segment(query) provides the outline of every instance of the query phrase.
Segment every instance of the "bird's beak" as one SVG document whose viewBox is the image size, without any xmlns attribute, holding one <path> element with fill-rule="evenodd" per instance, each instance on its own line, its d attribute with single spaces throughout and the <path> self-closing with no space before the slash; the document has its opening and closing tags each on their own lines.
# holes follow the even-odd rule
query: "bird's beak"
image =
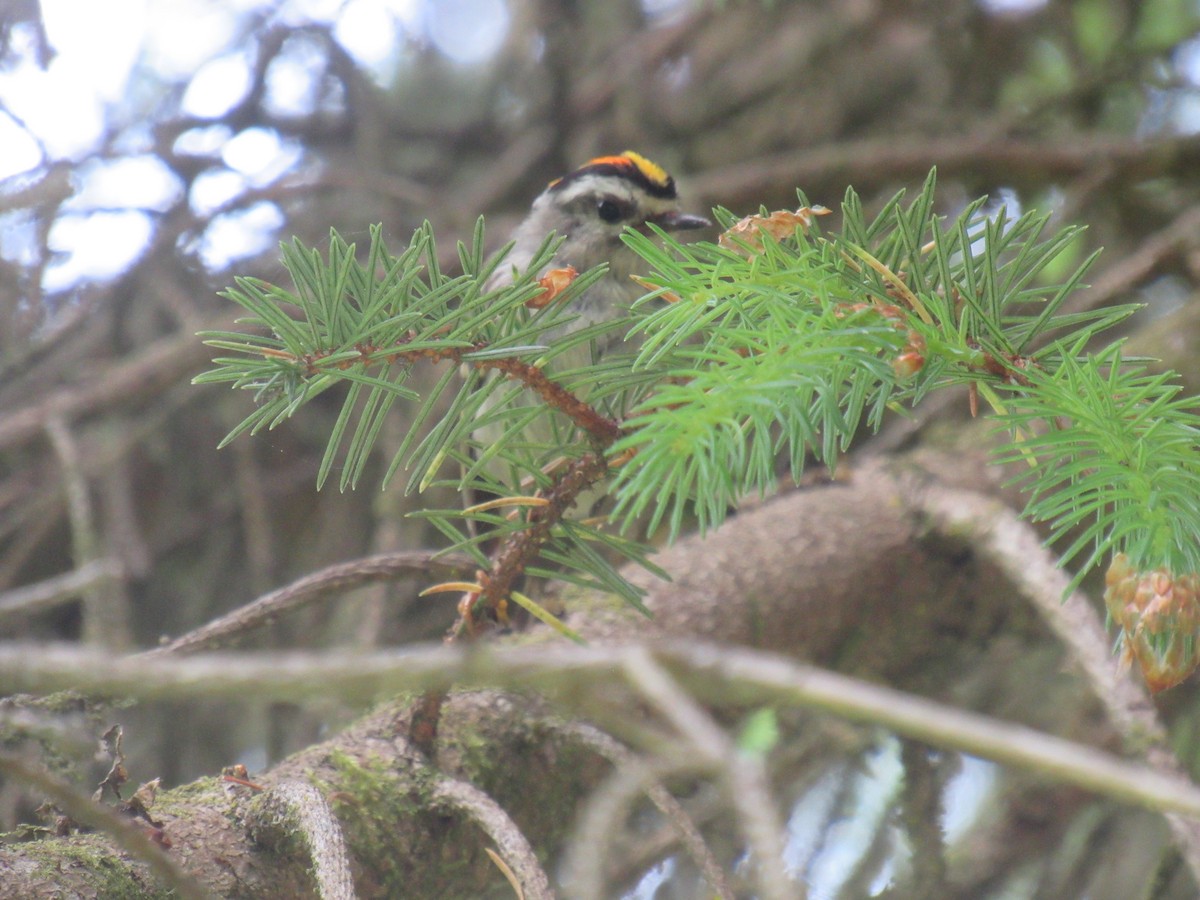
<svg viewBox="0 0 1200 900">
<path fill-rule="evenodd" d="M 689 230 L 710 227 L 713 223 L 706 217 L 675 211 L 671 211 L 648 217 L 647 221 L 652 223 L 667 231 Z"/>
</svg>

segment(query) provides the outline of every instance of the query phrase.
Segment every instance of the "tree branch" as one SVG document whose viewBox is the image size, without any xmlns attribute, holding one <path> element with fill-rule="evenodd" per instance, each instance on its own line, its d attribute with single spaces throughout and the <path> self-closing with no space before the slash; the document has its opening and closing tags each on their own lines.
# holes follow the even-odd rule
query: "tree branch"
<svg viewBox="0 0 1200 900">
<path fill-rule="evenodd" d="M 966 539 L 974 549 L 996 563 L 1023 596 L 1029 600 L 1069 652 L 1117 732 L 1127 753 L 1144 757 L 1153 769 L 1169 777 L 1186 778 L 1186 771 L 1170 748 L 1166 733 L 1146 692 L 1118 667 L 1110 651 L 1108 637 L 1090 601 L 1079 591 L 1067 593 L 1069 581 L 1033 530 L 1000 502 L 980 494 L 930 485 L 921 491 L 921 504 L 939 530 Z M 1177 844 L 1196 880 L 1200 882 L 1200 822 L 1169 814 L 1168 821 Z"/>
<path fill-rule="evenodd" d="M 522 895 L 530 900 L 553 900 L 554 895 L 548 878 L 528 840 L 504 810 L 487 794 L 465 781 L 442 777 L 437 779 L 432 789 L 433 803 L 467 814 L 492 840 L 500 850 L 502 858 L 511 868 L 520 885 Z"/>
<path fill-rule="evenodd" d="M 438 555 L 431 551 L 409 551 L 376 555 L 331 566 L 313 573 L 261 597 L 160 647 L 144 652 L 140 656 L 150 658 L 193 653 L 217 647 L 285 613 L 292 612 L 332 594 L 364 585 L 393 579 L 402 574 L 435 570 L 458 572 L 470 569 L 474 563 L 467 557 L 450 554 Z"/>
<path fill-rule="evenodd" d="M 50 646 L 0 645 L 0 690 L 46 692 L 74 687 L 86 692 L 152 699 L 254 696 L 256 700 L 300 701 L 329 696 L 363 704 L 373 697 L 455 685 L 465 688 L 503 687 L 565 697 L 609 686 L 639 654 L 649 651 L 693 696 L 708 703 L 801 706 L 885 727 L 925 743 L 1028 769 L 1125 802 L 1200 817 L 1200 788 L 1182 779 L 1130 763 L 1096 749 L 1007 722 L 950 707 L 911 694 L 790 661 L 776 654 L 697 641 L 668 640 L 644 647 L 639 645 L 578 647 L 559 644 L 509 648 L 437 646 L 389 653 L 208 655 L 187 659 L 120 658 Z"/>
</svg>

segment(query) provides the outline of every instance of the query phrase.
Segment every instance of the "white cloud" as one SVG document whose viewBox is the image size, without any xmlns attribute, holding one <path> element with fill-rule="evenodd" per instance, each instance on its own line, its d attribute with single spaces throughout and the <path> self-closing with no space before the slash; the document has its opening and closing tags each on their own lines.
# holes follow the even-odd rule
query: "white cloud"
<svg viewBox="0 0 1200 900">
<path fill-rule="evenodd" d="M 397 32 L 394 14 L 386 5 L 378 0 L 351 0 L 340 15 L 334 29 L 334 36 L 347 52 L 363 65 L 370 67 L 379 67 L 389 61 L 396 52 Z"/>
<path fill-rule="evenodd" d="M 123 97 L 130 72 L 139 56 L 144 35 L 146 0 L 105 0 L 101 3 L 90 0 L 41 0 L 42 15 L 49 41 L 57 52 L 53 65 L 63 68 L 63 76 L 75 81 L 76 88 L 104 100 L 118 100 Z"/>
</svg>

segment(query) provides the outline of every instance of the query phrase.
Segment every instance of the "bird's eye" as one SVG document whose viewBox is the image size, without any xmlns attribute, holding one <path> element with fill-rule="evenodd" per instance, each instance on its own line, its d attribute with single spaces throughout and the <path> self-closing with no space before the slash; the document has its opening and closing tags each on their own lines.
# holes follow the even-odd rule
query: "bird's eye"
<svg viewBox="0 0 1200 900">
<path fill-rule="evenodd" d="M 624 217 L 625 211 L 620 204 L 613 200 L 609 199 L 604 199 L 598 202 L 597 211 L 600 218 L 605 222 L 614 223 Z"/>
</svg>

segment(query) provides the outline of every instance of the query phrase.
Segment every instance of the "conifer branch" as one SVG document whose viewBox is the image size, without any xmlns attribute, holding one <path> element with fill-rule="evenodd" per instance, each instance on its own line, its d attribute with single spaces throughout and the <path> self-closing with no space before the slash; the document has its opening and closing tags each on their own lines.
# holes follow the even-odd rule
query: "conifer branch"
<svg viewBox="0 0 1200 900">
<path fill-rule="evenodd" d="M 249 311 L 247 332 L 208 333 L 207 343 L 229 354 L 198 380 L 253 390 L 259 405 L 229 436 L 275 426 L 338 382 L 350 386 L 320 470 L 322 483 L 341 454 L 342 487 L 354 486 L 394 404 L 413 404 L 412 425 L 386 475 L 408 467 L 410 491 L 436 485 L 506 497 L 533 495 L 547 502 L 507 516 L 496 505 L 420 512 L 476 561 L 480 588 L 461 603 L 459 630 L 470 630 L 484 608 L 499 616 L 519 577 L 541 560 L 559 567 L 563 578 L 614 590 L 636 606 L 640 598 L 599 549 L 645 563 L 648 549 L 569 516 L 574 499 L 603 480 L 616 503 L 611 517 L 623 527 L 712 528 L 746 495 L 772 491 L 783 459 L 796 477 L 811 459 L 833 467 L 863 425 L 878 429 L 887 411 L 918 404 L 929 392 L 967 385 L 974 413 L 982 396 L 1015 439 L 1000 456 L 1027 464 L 1028 517 L 1050 522 L 1054 539 L 1074 536 L 1061 561 L 1079 564 L 1072 584 L 1116 554 L 1130 573 L 1166 572 L 1182 584 L 1200 569 L 1200 468 L 1194 457 L 1200 426 L 1193 401 L 1179 398 L 1173 374 L 1146 375 L 1143 363 L 1123 359 L 1118 345 L 1090 356 L 1083 348 L 1137 310 L 1133 304 L 1072 313 L 1064 303 L 1081 285 L 1094 254 L 1073 268 L 1063 264 L 1081 229 L 1051 229 L 1048 215 L 1011 215 L 977 200 L 949 222 L 934 214 L 935 174 L 913 198 L 900 192 L 871 217 L 851 189 L 843 199 L 840 231 L 824 234 L 819 219 L 826 211 L 800 196 L 800 209 L 741 218 L 715 210 L 726 232 L 718 244 L 679 244 L 665 233 L 626 232 L 625 241 L 645 262 L 647 296 L 625 318 L 571 329 L 572 303 L 604 272 L 563 272 L 550 286 L 541 276 L 557 247 L 551 238 L 503 290 L 482 289 L 504 256 L 485 261 L 481 222 L 470 248 L 461 247 L 462 275 L 441 272 L 430 227 L 420 227 L 399 257 L 388 253 L 375 227 L 365 265 L 335 233 L 326 259 L 294 242 L 283 250 L 295 291 L 243 278 L 226 295 Z M 634 342 L 574 369 L 562 365 L 563 354 L 619 331 Z M 421 395 L 408 384 L 411 371 L 422 363 L 447 366 L 436 386 Z M 1170 651 L 1194 667 L 1196 633 Z M 1146 639 L 1151 654 L 1167 652 L 1165 638 Z M 441 473 L 448 461 L 462 466 L 457 478 Z M 479 548 L 484 540 L 497 547 L 490 560 Z M 1200 623 L 1200 608 L 1176 618 Z M 464 515 L 483 530 L 461 528 Z"/>
</svg>

